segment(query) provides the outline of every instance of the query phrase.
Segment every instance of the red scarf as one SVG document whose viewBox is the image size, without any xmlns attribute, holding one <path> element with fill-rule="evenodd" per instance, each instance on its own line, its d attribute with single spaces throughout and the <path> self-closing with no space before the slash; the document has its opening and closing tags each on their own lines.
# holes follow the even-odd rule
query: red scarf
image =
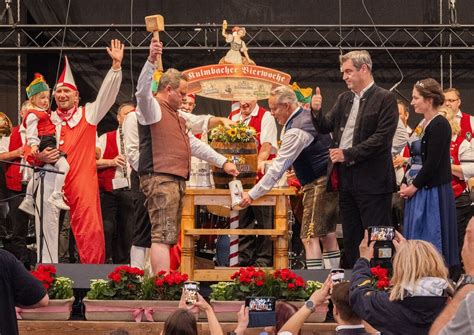
<svg viewBox="0 0 474 335">
<path fill-rule="evenodd" d="M 74 107 L 68 110 L 63 110 L 59 108 L 56 110 L 57 114 L 61 119 L 61 120 L 66 122 L 70 120 L 77 111 L 77 106 L 74 106 Z"/>
</svg>

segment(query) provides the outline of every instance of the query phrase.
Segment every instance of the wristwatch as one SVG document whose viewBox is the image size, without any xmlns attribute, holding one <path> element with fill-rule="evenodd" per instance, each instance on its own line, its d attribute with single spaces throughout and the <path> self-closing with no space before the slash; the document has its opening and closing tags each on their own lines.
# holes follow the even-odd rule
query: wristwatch
<svg viewBox="0 0 474 335">
<path fill-rule="evenodd" d="M 463 274 L 460 278 L 456 284 L 456 291 L 463 287 L 464 286 L 468 284 L 474 284 L 474 277 L 470 275 Z"/>
<path fill-rule="evenodd" d="M 307 300 L 304 305 L 313 313 L 315 311 L 315 307 L 316 307 L 313 301 L 309 300 Z"/>
</svg>

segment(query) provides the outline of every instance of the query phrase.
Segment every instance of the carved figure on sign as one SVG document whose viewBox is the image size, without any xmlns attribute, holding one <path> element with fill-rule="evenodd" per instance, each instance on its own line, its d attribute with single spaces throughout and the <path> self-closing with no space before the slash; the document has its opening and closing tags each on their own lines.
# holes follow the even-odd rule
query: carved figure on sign
<svg viewBox="0 0 474 335">
<path fill-rule="evenodd" d="M 222 34 L 225 39 L 227 43 L 230 43 L 230 49 L 224 57 L 220 60 L 219 64 L 246 64 L 255 65 L 255 62 L 251 60 L 248 54 L 248 49 L 245 43 L 242 38 L 246 35 L 246 29 L 243 27 L 234 27 L 231 34 L 226 32 L 228 25 L 226 20 L 224 20 L 222 26 Z"/>
</svg>

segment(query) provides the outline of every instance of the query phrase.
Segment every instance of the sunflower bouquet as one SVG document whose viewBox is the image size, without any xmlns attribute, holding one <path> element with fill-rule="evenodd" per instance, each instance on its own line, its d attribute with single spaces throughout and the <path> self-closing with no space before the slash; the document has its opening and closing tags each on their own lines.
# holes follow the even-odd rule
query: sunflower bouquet
<svg viewBox="0 0 474 335">
<path fill-rule="evenodd" d="M 256 130 L 252 127 L 247 126 L 243 123 L 239 123 L 228 128 L 224 127 L 225 126 L 220 125 L 214 128 L 210 132 L 210 139 L 214 141 L 222 142 L 227 143 L 246 142 L 250 142 L 254 140 L 256 136 Z"/>
</svg>

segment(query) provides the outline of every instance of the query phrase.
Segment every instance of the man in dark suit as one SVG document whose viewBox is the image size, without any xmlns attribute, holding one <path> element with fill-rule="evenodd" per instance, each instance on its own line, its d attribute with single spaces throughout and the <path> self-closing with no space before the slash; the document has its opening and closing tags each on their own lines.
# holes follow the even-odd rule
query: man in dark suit
<svg viewBox="0 0 474 335">
<path fill-rule="evenodd" d="M 352 268 L 359 255 L 358 246 L 364 235 L 364 229 L 370 226 L 384 226 L 391 225 L 391 195 L 396 189 L 395 177 L 391 153 L 392 140 L 398 123 L 398 112 L 396 98 L 391 92 L 375 85 L 372 74 L 372 62 L 368 51 L 363 50 L 350 52 L 340 57 L 342 77 L 350 91 L 340 94 L 334 106 L 327 113 L 321 110 L 322 97 L 318 87 L 312 99 L 312 112 L 313 122 L 317 130 L 322 133 L 333 133 L 333 145 L 330 151 L 330 160 L 328 166 L 328 187 L 333 190 L 338 189 L 340 193 L 339 202 L 343 228 L 344 254 L 343 264 L 345 268 Z"/>
</svg>

